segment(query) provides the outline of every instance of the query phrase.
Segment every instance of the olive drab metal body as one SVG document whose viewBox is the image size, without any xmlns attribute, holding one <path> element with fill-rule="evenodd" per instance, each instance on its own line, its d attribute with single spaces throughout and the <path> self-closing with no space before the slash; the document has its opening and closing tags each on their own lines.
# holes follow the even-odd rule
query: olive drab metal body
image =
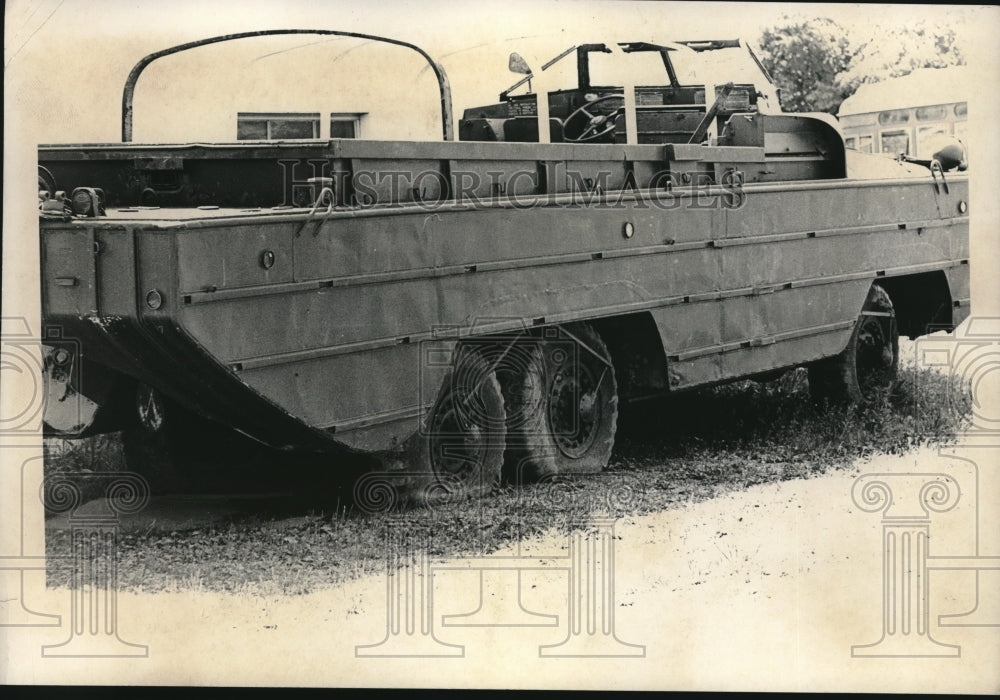
<svg viewBox="0 0 1000 700">
<path fill-rule="evenodd" d="M 42 146 L 39 151 L 43 318 L 83 348 L 73 356 L 48 352 L 50 394 L 72 394 L 88 407 L 79 421 L 47 417 L 49 433 L 73 437 L 138 425 L 152 431 L 150 401 L 257 441 L 281 450 L 410 453 L 447 404 L 485 390 L 501 441 L 482 440 L 484 424 L 471 433 L 481 444 L 469 459 L 495 476 L 496 450 L 526 454 L 536 473 L 602 466 L 610 453 L 618 402 L 835 360 L 856 340 L 863 315 L 887 319 L 883 334 L 915 335 L 956 325 L 969 313 L 968 174 L 848 152 L 833 117 L 781 113 L 767 75 L 686 85 L 676 63 L 736 51 L 756 61 L 741 42 L 579 44 L 555 59 L 577 61 L 576 85 L 544 86 L 544 71 L 517 56 L 510 64 L 526 76 L 491 105 L 469 109 L 452 125 L 449 84 L 438 64 L 443 142 L 399 142 L 348 139 L 173 145 L 131 143 L 131 96 L 145 64 L 189 45 L 145 57 L 128 78 L 121 144 Z M 594 75 L 600 60 L 662 58 L 665 78 L 652 85 L 636 76 L 602 86 Z M 500 388 L 501 396 L 477 379 L 457 393 L 448 390 L 470 365 Z M 514 424 L 536 384 L 542 419 Z M 866 308 L 873 285 L 884 291 L 890 307 Z M 557 346 L 567 350 L 557 363 L 543 357 Z M 558 459 L 532 453 L 540 440 Z"/>
</svg>

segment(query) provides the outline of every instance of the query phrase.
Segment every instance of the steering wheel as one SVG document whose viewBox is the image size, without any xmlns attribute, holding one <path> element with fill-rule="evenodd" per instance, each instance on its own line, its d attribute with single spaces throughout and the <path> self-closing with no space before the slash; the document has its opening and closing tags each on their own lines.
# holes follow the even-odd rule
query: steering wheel
<svg viewBox="0 0 1000 700">
<path fill-rule="evenodd" d="M 571 113 L 563 122 L 564 133 L 562 137 L 564 141 L 576 143 L 593 141 L 602 137 L 614 130 L 619 116 L 624 113 L 624 105 L 618 108 L 608 115 L 593 114 L 587 109 L 603 102 L 614 99 L 624 100 L 624 94 L 609 94 L 589 101 Z M 566 126 L 579 115 L 585 115 L 589 121 L 578 136 L 571 136 L 566 133 Z"/>
</svg>

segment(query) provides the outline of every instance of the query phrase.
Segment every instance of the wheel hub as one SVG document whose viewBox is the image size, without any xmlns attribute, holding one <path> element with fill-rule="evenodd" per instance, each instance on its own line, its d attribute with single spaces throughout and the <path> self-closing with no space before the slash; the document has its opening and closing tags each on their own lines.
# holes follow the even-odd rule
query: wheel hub
<svg viewBox="0 0 1000 700">
<path fill-rule="evenodd" d="M 164 410 L 161 398 L 156 390 L 145 385 L 140 385 L 137 390 L 136 397 L 136 405 L 139 422 L 145 428 L 151 432 L 156 432 L 162 428 L 164 420 Z"/>
<path fill-rule="evenodd" d="M 589 450 L 595 441 L 600 423 L 601 415 L 597 395 L 599 385 L 589 367 L 583 362 L 577 365 L 577 373 L 561 369 L 557 371 L 550 386 L 548 406 L 548 416 L 549 428 L 558 449 L 567 457 L 575 459 L 584 456 Z"/>
</svg>

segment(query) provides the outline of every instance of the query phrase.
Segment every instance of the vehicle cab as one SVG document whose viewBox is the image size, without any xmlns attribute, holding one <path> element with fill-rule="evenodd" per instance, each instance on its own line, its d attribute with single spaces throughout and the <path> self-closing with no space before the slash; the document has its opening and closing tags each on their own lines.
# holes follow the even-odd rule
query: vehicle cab
<svg viewBox="0 0 1000 700">
<path fill-rule="evenodd" d="M 465 110 L 459 125 L 459 140 L 572 143 L 601 143 L 666 144 L 716 142 L 733 114 L 779 113 L 777 91 L 765 69 L 747 45 L 738 40 L 712 41 L 593 43 L 572 46 L 535 68 L 518 53 L 510 55 L 509 69 L 525 76 L 500 94 L 498 103 Z M 538 129 L 541 121 L 548 121 L 548 129 Z M 540 104 L 538 95 L 544 94 L 548 98 Z"/>
</svg>

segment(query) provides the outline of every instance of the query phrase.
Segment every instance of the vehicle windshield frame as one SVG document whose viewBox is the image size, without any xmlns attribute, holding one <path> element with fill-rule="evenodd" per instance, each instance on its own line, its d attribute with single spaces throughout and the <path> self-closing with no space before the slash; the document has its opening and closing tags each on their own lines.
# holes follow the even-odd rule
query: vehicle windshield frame
<svg viewBox="0 0 1000 700">
<path fill-rule="evenodd" d="M 776 87 L 770 74 L 751 47 L 740 39 L 729 40 L 692 40 L 672 42 L 668 44 L 644 41 L 615 42 L 624 53 L 643 52 L 656 52 L 660 54 L 667 72 L 670 87 L 676 88 L 681 85 L 678 76 L 677 67 L 670 57 L 670 52 L 688 49 L 698 54 L 737 48 L 750 59 L 748 64 L 754 67 L 763 82 L 761 86 Z M 573 54 L 577 55 L 577 82 L 575 86 L 561 89 L 587 89 L 591 88 L 589 69 L 589 53 L 613 53 L 606 43 L 592 43 L 590 44 L 575 44 L 564 50 L 543 64 L 538 72 L 544 72 Z M 538 75 L 533 70 L 500 93 L 500 100 L 504 101 L 511 97 L 523 97 L 536 94 L 533 90 L 530 81 Z M 517 95 L 510 94 L 525 84 L 528 84 L 527 92 Z M 709 65 L 709 60 L 705 59 L 705 64 Z"/>
<path fill-rule="evenodd" d="M 605 43 L 590 43 L 586 44 L 575 44 L 564 50 L 542 65 L 539 72 L 544 72 L 571 55 L 576 55 L 577 81 L 577 86 L 563 89 L 587 89 L 591 87 L 589 76 L 589 54 L 594 53 L 614 53 Z M 668 52 L 678 50 L 677 48 L 649 42 L 615 42 L 624 53 L 647 52 L 655 52 L 660 54 L 671 86 L 677 87 L 676 72 L 669 58 Z M 520 97 L 533 94 L 530 84 L 531 79 L 537 76 L 532 72 L 527 74 L 501 93 L 500 99 L 505 100 L 510 97 L 512 92 L 527 83 L 529 88 L 526 93 L 514 97 Z"/>
</svg>

